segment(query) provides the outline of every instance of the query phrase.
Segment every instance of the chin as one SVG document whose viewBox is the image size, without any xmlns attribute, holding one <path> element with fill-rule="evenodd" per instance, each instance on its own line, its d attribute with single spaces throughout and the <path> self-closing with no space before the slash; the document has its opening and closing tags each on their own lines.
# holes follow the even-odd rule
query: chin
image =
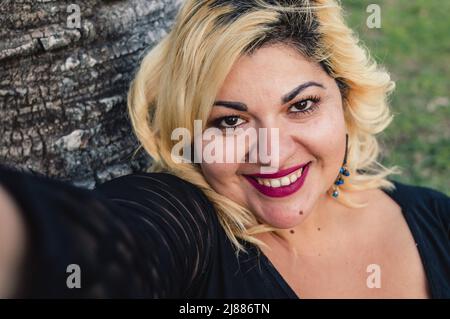
<svg viewBox="0 0 450 319">
<path fill-rule="evenodd" d="M 264 211 L 259 214 L 260 218 L 267 224 L 273 227 L 282 229 L 286 229 L 291 228 L 299 224 L 303 220 L 305 215 L 298 213 L 303 209 L 293 209 L 285 210 L 279 207 L 279 208 L 268 209 L 264 209 Z"/>
</svg>

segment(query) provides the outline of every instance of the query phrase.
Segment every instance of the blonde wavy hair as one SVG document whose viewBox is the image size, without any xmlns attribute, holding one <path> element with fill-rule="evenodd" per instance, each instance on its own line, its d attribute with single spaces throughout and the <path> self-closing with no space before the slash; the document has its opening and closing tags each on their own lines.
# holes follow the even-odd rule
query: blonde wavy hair
<svg viewBox="0 0 450 319">
<path fill-rule="evenodd" d="M 336 200 L 349 207 L 361 206 L 346 199 L 346 191 L 379 188 L 392 189 L 396 187 L 386 178 L 391 174 L 398 173 L 397 167 L 387 168 L 377 161 L 380 151 L 376 136 L 390 124 L 392 117 L 387 102 L 388 96 L 395 86 L 388 73 L 376 64 L 350 28 L 345 24 L 341 4 L 334 0 L 294 0 L 290 1 L 236 0 L 186 0 L 183 4 L 169 34 L 145 55 L 131 85 L 128 97 L 128 110 L 134 131 L 141 145 L 153 160 L 148 172 L 168 172 L 198 186 L 215 206 L 221 225 L 238 252 L 245 249 L 241 240 L 260 245 L 264 244 L 253 235 L 274 230 L 270 225 L 260 224 L 252 212 L 215 191 L 205 179 L 198 165 L 187 163 L 176 163 L 172 160 L 171 151 L 176 142 L 171 139 L 172 130 L 180 127 L 187 128 L 193 137 L 193 124 L 196 119 L 206 122 L 217 93 L 235 61 L 241 56 L 268 44 L 279 43 L 289 44 L 301 54 L 322 66 L 325 71 L 335 79 L 341 91 L 346 124 L 349 135 L 347 165 L 351 175 L 340 188 L 340 195 Z"/>
</svg>

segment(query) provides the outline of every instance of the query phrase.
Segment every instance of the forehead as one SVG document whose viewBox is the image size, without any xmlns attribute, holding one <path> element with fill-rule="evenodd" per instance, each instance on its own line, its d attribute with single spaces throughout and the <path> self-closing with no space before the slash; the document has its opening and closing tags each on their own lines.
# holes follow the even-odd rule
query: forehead
<svg viewBox="0 0 450 319">
<path fill-rule="evenodd" d="M 246 91 L 257 88 L 264 89 L 274 89 L 278 87 L 291 88 L 303 82 L 322 79 L 323 81 L 326 74 L 319 64 L 307 59 L 300 53 L 290 46 L 283 44 L 275 44 L 263 47 L 255 51 L 250 55 L 244 55 L 235 62 L 225 80 L 219 92 L 219 96 L 238 92 L 245 88 Z"/>
</svg>

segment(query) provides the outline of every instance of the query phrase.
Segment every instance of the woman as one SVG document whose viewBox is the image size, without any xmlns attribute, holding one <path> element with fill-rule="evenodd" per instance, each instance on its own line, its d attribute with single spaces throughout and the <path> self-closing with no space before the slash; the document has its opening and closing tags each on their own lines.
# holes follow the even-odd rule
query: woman
<svg viewBox="0 0 450 319">
<path fill-rule="evenodd" d="M 400 184 L 387 178 L 397 171 L 377 163 L 379 151 L 376 137 L 392 120 L 386 100 L 394 85 L 387 72 L 376 65 L 358 44 L 358 40 L 343 21 L 341 7 L 334 0 L 300 1 L 190 1 L 185 2 L 169 35 L 145 56 L 130 89 L 128 105 L 134 130 L 142 145 L 154 160 L 149 172 L 124 176 L 101 185 L 91 192 L 41 177 L 33 177 L 5 169 L 1 171 L 3 215 L 2 222 L 3 263 L 0 286 L 4 295 L 33 296 L 243 298 L 391 298 L 450 298 L 450 199 L 436 190 Z M 67 267 L 71 263 L 80 267 L 82 287 L 69 289 Z M 192 136 L 179 155 L 174 151 L 179 140 L 175 131 L 181 127 Z M 259 135 L 257 141 L 238 139 L 251 130 L 259 132 L 266 128 L 275 134 Z M 272 156 L 270 161 L 264 161 L 259 152 L 254 162 L 255 146 L 259 148 L 266 144 Z M 219 161 L 237 149 L 244 152 L 228 161 Z M 201 121 L 201 136 L 194 132 L 195 120 Z M 204 154 L 215 156 L 216 161 L 204 160 Z M 206 137 L 204 132 L 215 133 L 215 139 Z"/>
</svg>

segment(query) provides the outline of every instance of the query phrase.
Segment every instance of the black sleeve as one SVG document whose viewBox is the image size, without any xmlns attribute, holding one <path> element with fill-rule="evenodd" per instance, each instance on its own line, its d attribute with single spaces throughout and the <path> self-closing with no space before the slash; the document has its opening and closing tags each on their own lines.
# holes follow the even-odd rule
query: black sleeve
<svg viewBox="0 0 450 319">
<path fill-rule="evenodd" d="M 141 173 L 124 176 L 105 183 L 91 191 L 75 187 L 67 183 L 15 171 L 0 167 L 0 182 L 12 196 L 20 207 L 27 226 L 27 257 L 24 263 L 22 288 L 18 295 L 22 297 L 98 297 L 102 298 L 129 297 L 165 298 L 188 297 L 195 294 L 205 279 L 211 258 L 211 252 L 216 240 L 218 221 L 212 205 L 201 191 L 192 184 L 172 175 L 163 173 Z M 81 288 L 68 288 L 67 281 L 71 273 L 67 267 L 72 264 L 79 265 Z"/>
<path fill-rule="evenodd" d="M 443 193 L 434 189 L 428 188 L 421 188 L 426 190 L 427 194 L 427 204 L 431 211 L 433 211 L 437 218 L 443 226 L 446 231 L 448 241 L 450 241 L 450 197 Z"/>
</svg>

